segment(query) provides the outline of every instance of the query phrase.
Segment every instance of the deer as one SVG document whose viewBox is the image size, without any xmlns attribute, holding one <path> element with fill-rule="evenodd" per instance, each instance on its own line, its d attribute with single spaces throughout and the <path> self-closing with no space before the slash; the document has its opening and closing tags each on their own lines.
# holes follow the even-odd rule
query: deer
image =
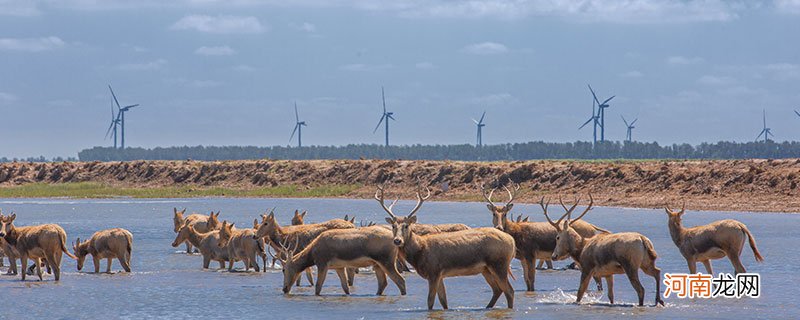
<svg viewBox="0 0 800 320">
<path fill-rule="evenodd" d="M 651 241 L 642 234 L 633 232 L 615 233 L 602 233 L 589 238 L 584 237 L 574 229 L 575 222 L 582 218 L 591 207 L 575 220 L 570 219 L 572 212 L 578 204 L 579 200 L 566 212 L 566 221 L 553 222 L 545 212 L 548 221 L 557 231 L 556 247 L 552 254 L 552 260 L 562 260 L 570 257 L 581 265 L 581 274 L 577 296 L 576 303 L 580 303 L 586 291 L 590 281 L 594 277 L 602 277 L 606 279 L 609 302 L 614 305 L 613 274 L 626 274 L 638 296 L 638 305 L 643 307 L 645 291 L 639 279 L 639 269 L 653 277 L 656 283 L 655 305 L 664 305 L 660 292 L 661 278 L 661 270 L 656 266 L 655 261 L 658 256 Z"/>
<path fill-rule="evenodd" d="M 682 224 L 682 217 L 685 212 L 685 202 L 680 211 L 676 212 L 665 206 L 665 210 L 668 216 L 668 225 L 670 236 L 682 255 L 686 260 L 691 274 L 696 274 L 696 262 L 702 262 L 707 272 L 713 276 L 711 260 L 723 258 L 727 256 L 734 268 L 736 274 L 747 272 L 741 261 L 741 256 L 745 240 L 747 240 L 757 262 L 765 261 L 757 248 L 755 238 L 744 223 L 731 219 L 720 220 L 704 225 L 686 228 Z"/>
<path fill-rule="evenodd" d="M 78 237 L 73 245 L 73 250 L 74 254 L 77 258 L 77 270 L 81 271 L 83 267 L 86 256 L 91 254 L 93 259 L 95 273 L 100 273 L 100 262 L 103 258 L 107 259 L 107 266 L 106 273 L 112 273 L 112 259 L 116 258 L 124 270 L 129 273 L 131 272 L 130 262 L 131 256 L 133 236 L 130 231 L 120 228 L 112 228 L 114 229 L 102 230 L 94 233 L 89 240 L 82 242 Z"/>
<path fill-rule="evenodd" d="M 355 228 L 354 224 L 342 219 L 334 219 L 321 223 L 281 227 L 274 216 L 274 208 L 270 213 L 262 216 L 262 222 L 258 227 L 255 235 L 256 239 L 266 238 L 266 242 L 276 251 L 280 251 L 279 243 L 284 243 L 289 237 L 296 239 L 299 243 L 297 249 L 301 250 L 323 232 L 332 229 L 350 229 Z M 310 269 L 305 272 L 310 284 L 314 286 L 313 277 Z M 348 270 L 349 275 L 354 279 L 354 271 Z M 297 286 L 300 286 L 298 278 Z"/>
<path fill-rule="evenodd" d="M 2 250 L 9 261 L 9 266 L 6 275 L 18 275 L 17 265 L 16 261 L 19 256 L 18 251 L 12 246 L 5 241 L 3 237 L 0 237 L 0 250 Z M 34 264 L 28 268 L 27 273 L 29 275 L 35 275 L 36 271 L 36 265 Z M 42 264 L 46 267 L 46 271 L 48 274 L 52 274 L 52 271 L 43 259 Z M 23 232 L 30 227 L 17 227 L 18 232 Z M 0 218 L 2 218 L 2 213 L 0 213 Z"/>
<path fill-rule="evenodd" d="M 282 244 L 283 251 L 282 260 L 284 279 L 283 293 L 287 294 L 291 291 L 292 285 L 300 278 L 300 273 L 316 265 L 318 276 L 315 289 L 315 294 L 320 295 L 329 268 L 335 269 L 340 280 L 341 286 L 345 294 L 350 294 L 349 286 L 352 286 L 346 270 L 353 270 L 362 267 L 373 267 L 378 283 L 378 289 L 376 295 L 382 295 L 387 285 L 387 275 L 393 281 L 400 291 L 401 295 L 406 295 L 405 279 L 399 274 L 395 264 L 398 253 L 398 247 L 393 244 L 394 238 L 392 232 L 383 228 L 373 226 L 354 229 L 333 229 L 323 232 L 299 253 Z"/>
<path fill-rule="evenodd" d="M 392 212 L 394 203 L 387 207 L 384 201 L 384 186 L 379 186 L 374 197 L 389 216 L 385 220 L 392 225 L 393 242 L 401 251 L 407 260 L 416 270 L 418 275 L 427 280 L 429 285 L 427 300 L 428 309 L 432 311 L 437 295 L 442 309 L 449 309 L 443 279 L 448 277 L 467 276 L 482 274 L 494 293 L 486 308 L 493 308 L 501 294 L 505 295 L 508 308 L 513 308 L 514 292 L 509 279 L 510 263 L 515 253 L 515 246 L 513 237 L 494 228 L 477 228 L 458 231 L 425 235 L 419 235 L 411 231 L 417 220 L 416 214 L 426 199 L 431 198 L 430 189 L 426 188 L 428 194 L 423 197 L 420 184 L 416 191 L 417 203 L 407 216 L 399 217 Z"/>
<path fill-rule="evenodd" d="M 307 211 L 303 211 L 302 213 L 299 213 L 299 210 L 295 210 L 294 214 L 291 220 L 291 225 L 303 225 L 304 223 L 304 219 L 307 213 Z"/>
<path fill-rule="evenodd" d="M 62 253 L 66 254 L 70 258 L 77 259 L 65 248 L 66 240 L 66 233 L 59 225 L 53 224 L 48 224 L 17 228 L 14 224 L 17 215 L 13 213 L 9 216 L 4 216 L 0 215 L 0 237 L 15 249 L 21 261 L 21 280 L 25 282 L 28 259 L 33 259 L 39 280 L 43 280 L 42 276 L 41 265 L 43 260 L 48 269 L 52 271 L 56 282 L 60 281 Z"/>
<path fill-rule="evenodd" d="M 218 229 L 219 225 L 218 217 L 221 212 L 214 213 L 213 211 L 207 216 L 200 214 L 194 213 L 184 217 L 186 210 L 186 208 L 180 211 L 176 208 L 174 208 L 174 214 L 173 218 L 174 228 L 174 232 L 177 234 L 187 220 L 198 232 L 206 232 Z M 186 251 L 188 255 L 194 252 L 191 244 L 187 240 L 186 245 Z"/>
<path fill-rule="evenodd" d="M 520 262 L 523 268 L 523 274 L 527 291 L 535 291 L 536 260 L 547 262 L 548 267 L 552 269 L 551 255 L 555 247 L 557 234 L 556 229 L 546 222 L 516 222 L 510 219 L 508 215 L 514 205 L 514 201 L 520 190 L 520 184 L 513 184 L 514 192 L 506 185 L 502 186 L 508 195 L 508 199 L 505 204 L 500 206 L 491 199 L 496 189 L 495 187 L 488 193 L 484 185 L 480 186 L 482 196 L 487 203 L 487 207 L 492 214 L 492 223 L 495 228 L 509 234 L 515 239 L 516 249 L 516 257 Z M 578 219 L 576 227 L 586 236 L 594 235 L 595 231 L 609 232 L 605 230 Z M 543 210 L 547 210 L 542 197 L 540 204 Z M 598 290 L 602 288 L 598 278 Z"/>
<path fill-rule="evenodd" d="M 189 242 L 196 248 L 198 248 L 203 258 L 203 268 L 208 269 L 211 261 L 217 261 L 223 270 L 226 266 L 226 262 L 229 260 L 227 248 L 223 248 L 218 245 L 219 241 L 219 230 L 216 230 L 202 233 L 197 231 L 189 221 L 186 221 L 179 231 L 175 239 L 172 244 L 173 247 L 177 247 L 182 243 Z"/>
<path fill-rule="evenodd" d="M 263 261 L 266 262 L 266 253 L 264 253 L 264 249 L 261 245 L 262 241 L 255 237 L 256 230 L 252 229 L 235 229 L 235 223 L 228 224 L 227 221 L 223 221 L 222 225 L 219 231 L 219 240 L 217 245 L 221 248 L 225 247 L 228 251 L 228 271 L 234 271 L 233 266 L 235 261 L 240 260 L 244 262 L 246 273 L 252 266 L 257 273 L 260 269 L 255 256 L 261 256 Z"/>
</svg>

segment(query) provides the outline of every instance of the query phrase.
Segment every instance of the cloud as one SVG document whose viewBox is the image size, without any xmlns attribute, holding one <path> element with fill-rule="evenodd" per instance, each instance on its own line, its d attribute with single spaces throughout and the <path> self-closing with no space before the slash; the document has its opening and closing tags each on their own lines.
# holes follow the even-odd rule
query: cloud
<svg viewBox="0 0 800 320">
<path fill-rule="evenodd" d="M 415 67 L 418 69 L 428 70 L 432 69 L 436 69 L 437 67 L 436 65 L 430 62 L 420 62 L 415 65 Z"/>
<path fill-rule="evenodd" d="M 56 107 L 63 107 L 61 108 L 67 107 L 71 107 L 75 105 L 74 102 L 68 99 L 58 99 L 56 100 L 51 100 L 47 102 L 48 107 L 49 106 Z"/>
<path fill-rule="evenodd" d="M 697 57 L 674 56 L 671 56 L 666 59 L 666 63 L 673 65 L 683 65 L 698 64 L 704 62 L 704 59 Z"/>
<path fill-rule="evenodd" d="M 775 0 L 775 6 L 777 10 L 782 13 L 800 14 L 800 0 Z"/>
<path fill-rule="evenodd" d="M 215 46 L 211 47 L 203 46 L 195 50 L 194 53 L 199 55 L 214 56 L 226 56 L 235 54 L 236 52 L 235 50 L 226 45 L 227 46 Z"/>
<path fill-rule="evenodd" d="M 701 77 L 695 81 L 699 84 L 713 86 L 718 86 L 729 85 L 734 83 L 737 81 L 733 78 L 724 76 L 705 75 Z"/>
<path fill-rule="evenodd" d="M 467 53 L 479 55 L 485 55 L 502 54 L 508 52 L 508 48 L 504 45 L 499 43 L 491 42 L 483 42 L 469 45 L 463 48 L 462 50 Z"/>
<path fill-rule="evenodd" d="M 302 24 L 298 24 L 290 23 L 289 26 L 294 29 L 305 32 L 311 33 L 315 33 L 317 30 L 315 25 L 311 23 L 307 22 L 303 22 Z"/>
<path fill-rule="evenodd" d="M 644 76 L 645 75 L 641 72 L 636 70 L 631 70 L 633 71 L 630 71 L 620 74 L 621 77 L 626 78 L 640 78 Z"/>
<path fill-rule="evenodd" d="M 9 51 L 41 52 L 61 48 L 66 44 L 60 37 L 50 36 L 51 37 L 33 38 L 0 38 L 0 51 L 4 50 Z"/>
<path fill-rule="evenodd" d="M 14 95 L 9 93 L 4 92 L 0 92 L 0 103 L 10 103 L 15 101 L 18 100 L 17 96 Z"/>
<path fill-rule="evenodd" d="M 154 70 L 158 70 L 162 68 L 167 64 L 167 60 L 163 59 L 159 59 L 140 63 L 127 63 L 118 65 L 117 68 L 121 70 L 128 71 L 141 71 Z"/>
<path fill-rule="evenodd" d="M 243 64 L 238 65 L 231 68 L 235 71 L 242 72 L 251 72 L 256 71 L 256 68 L 253 67 L 249 65 Z"/>
<path fill-rule="evenodd" d="M 517 99 L 509 93 L 505 92 L 503 93 L 494 93 L 476 97 L 469 99 L 469 102 L 473 104 L 485 106 L 504 105 L 516 103 Z"/>
<path fill-rule="evenodd" d="M 348 71 L 361 72 L 380 71 L 390 69 L 393 67 L 391 64 L 387 64 L 371 65 L 358 63 L 356 64 L 351 64 L 343 65 L 338 68 L 341 70 Z"/>
<path fill-rule="evenodd" d="M 202 32 L 220 34 L 256 34 L 264 32 L 268 29 L 261 24 L 257 18 L 250 16 L 237 16 L 221 15 L 217 16 L 199 15 L 188 15 L 175 22 L 170 28 L 174 30 L 194 30 Z"/>
</svg>

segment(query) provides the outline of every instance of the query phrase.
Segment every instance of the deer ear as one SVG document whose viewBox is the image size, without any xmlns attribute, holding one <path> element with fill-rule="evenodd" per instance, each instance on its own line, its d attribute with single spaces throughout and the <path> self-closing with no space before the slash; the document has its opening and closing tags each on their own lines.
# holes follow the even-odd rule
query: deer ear
<svg viewBox="0 0 800 320">
<path fill-rule="evenodd" d="M 228 229 L 232 230 L 235 226 L 235 223 L 231 223 L 228 228 Z"/>
<path fill-rule="evenodd" d="M 507 211 L 509 211 L 513 208 L 514 204 L 512 202 L 511 204 L 507 204 L 505 207 L 506 212 Z"/>
<path fill-rule="evenodd" d="M 9 216 L 8 217 L 9 222 L 13 222 L 15 220 L 16 216 L 16 215 L 17 214 L 13 213 Z"/>
<path fill-rule="evenodd" d="M 417 222 L 417 216 L 415 215 L 406 220 L 410 224 L 412 224 Z"/>
<path fill-rule="evenodd" d="M 388 217 L 384 219 L 386 220 L 385 221 L 390 224 L 394 224 L 395 220 L 392 218 Z"/>
<path fill-rule="evenodd" d="M 304 212 L 300 215 L 303 219 L 307 213 L 307 211 L 302 211 Z"/>
<path fill-rule="evenodd" d="M 258 225 L 258 220 L 256 219 L 254 219 L 253 223 L 254 229 L 257 229 Z"/>
<path fill-rule="evenodd" d="M 489 210 L 489 211 L 493 212 L 495 211 L 495 207 L 491 204 L 486 204 L 486 205 Z"/>
</svg>

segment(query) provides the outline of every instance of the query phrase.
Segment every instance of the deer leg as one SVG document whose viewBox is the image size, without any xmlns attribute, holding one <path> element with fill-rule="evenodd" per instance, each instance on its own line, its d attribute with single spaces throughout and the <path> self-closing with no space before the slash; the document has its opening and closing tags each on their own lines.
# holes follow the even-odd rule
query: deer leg
<svg viewBox="0 0 800 320">
<path fill-rule="evenodd" d="M 607 293 L 609 300 L 611 304 L 614 304 L 614 300 L 613 283 L 613 275 L 610 275 L 605 277 L 607 285 L 608 292 Z"/>
<path fill-rule="evenodd" d="M 507 306 L 509 309 L 513 309 L 514 299 L 514 290 L 509 280 L 509 265 L 504 263 L 494 267 L 492 274 L 494 275 L 496 284 L 503 293 L 507 301 Z"/>
<path fill-rule="evenodd" d="M 350 294 L 349 288 L 347 271 L 343 268 L 337 268 L 335 270 L 340 280 L 340 283 L 345 294 L 348 295 Z"/>
<path fill-rule="evenodd" d="M 321 293 L 322 287 L 324 283 L 327 273 L 327 269 L 328 269 L 327 265 L 318 265 L 317 268 L 318 275 L 317 276 L 317 280 L 315 288 L 315 295 L 319 296 Z"/>
<path fill-rule="evenodd" d="M 603 291 L 602 281 L 601 277 L 595 275 L 593 278 L 596 284 L 598 292 L 599 291 Z"/>
<path fill-rule="evenodd" d="M 537 266 L 535 267 L 538 269 L 543 270 L 544 263 L 545 261 L 544 259 L 540 259 L 538 262 Z"/>
<path fill-rule="evenodd" d="M 52 270 L 52 273 L 54 276 L 55 281 L 60 281 L 60 265 L 56 265 L 57 258 L 54 256 L 62 254 L 59 251 L 58 253 L 52 254 L 48 254 L 44 262 L 45 262 L 48 268 Z"/>
<path fill-rule="evenodd" d="M 41 258 L 35 258 L 34 261 L 36 265 L 36 275 L 38 276 L 39 280 L 39 281 L 43 281 L 43 275 L 41 267 L 41 262 L 42 264 Z"/>
<path fill-rule="evenodd" d="M 357 268 L 347 268 L 345 269 L 348 276 L 348 284 L 349 286 L 353 286 L 354 284 L 355 275 L 357 270 Z"/>
<path fill-rule="evenodd" d="M 552 270 L 554 269 L 553 265 L 553 261 L 550 259 L 546 259 L 548 260 L 545 260 L 548 269 Z"/>
<path fill-rule="evenodd" d="M 733 249 L 728 249 L 730 250 L 726 250 L 726 254 L 731 262 L 735 270 L 735 274 L 743 273 L 747 273 L 745 268 L 741 262 L 737 250 Z"/>
<path fill-rule="evenodd" d="M 689 270 L 689 274 L 696 274 L 696 265 L 697 261 L 693 258 L 687 258 L 687 262 Z"/>
<path fill-rule="evenodd" d="M 580 302 L 588 287 L 589 283 L 592 279 L 592 272 L 586 270 L 592 270 L 588 268 L 582 268 L 581 272 L 581 276 L 578 290 L 577 295 L 576 303 L 580 303 Z"/>
<path fill-rule="evenodd" d="M 644 288 L 639 280 L 638 269 L 633 267 L 627 263 L 623 263 L 622 266 L 631 284 L 637 293 L 638 296 L 639 306 L 643 306 L 645 292 Z"/>
<path fill-rule="evenodd" d="M 220 264 L 220 269 L 225 269 L 225 260 L 218 260 L 219 266 Z"/>
<path fill-rule="evenodd" d="M 527 291 L 532 291 L 530 279 L 530 275 L 529 271 L 530 265 L 528 260 L 526 259 L 520 259 L 520 263 L 521 263 L 523 269 L 523 273 L 524 281 L 526 285 Z"/>
<path fill-rule="evenodd" d="M 437 295 L 440 303 L 445 310 L 448 309 L 447 299 L 445 286 L 443 282 L 443 278 L 440 278 L 439 281 L 437 288 Z"/>
<path fill-rule="evenodd" d="M 306 276 L 310 284 L 310 285 L 314 285 L 313 274 L 312 270 L 313 269 L 309 268 L 305 270 Z M 299 285 L 299 278 L 298 280 L 298 287 Z"/>
<path fill-rule="evenodd" d="M 486 309 L 493 308 L 496 302 L 502 293 L 502 291 L 498 285 L 496 277 L 490 272 L 488 268 L 481 272 L 486 281 L 492 289 L 492 297 L 486 307 Z"/>
<path fill-rule="evenodd" d="M 96 273 L 100 273 L 100 259 L 96 257 L 94 255 L 92 256 L 93 260 L 93 264 L 95 272 Z"/>
<path fill-rule="evenodd" d="M 211 257 L 207 255 L 204 255 L 202 265 L 203 269 L 208 269 L 211 261 Z M 224 264 L 220 267 L 223 268 L 224 268 Z M 222 265 L 221 259 L 220 262 Z"/>
<path fill-rule="evenodd" d="M 661 297 L 660 291 L 661 281 L 661 269 L 655 266 L 655 261 L 651 261 L 649 262 L 645 261 L 645 265 L 641 266 L 644 273 L 651 276 L 655 279 L 656 283 L 656 295 L 655 302 L 656 306 L 660 304 L 664 307 L 664 302 Z"/>
<path fill-rule="evenodd" d="M 375 265 L 380 269 L 382 268 L 383 270 L 396 285 L 400 291 L 401 295 L 406 295 L 406 287 L 405 280 L 402 276 L 397 269 L 397 265 L 394 260 L 391 259 L 383 262 L 383 265 Z"/>
<path fill-rule="evenodd" d="M 110 258 L 107 258 L 107 268 L 106 273 L 112 273 L 112 258 L 108 257 Z"/>
<path fill-rule="evenodd" d="M 25 256 L 24 254 L 20 256 L 21 268 L 21 273 L 20 271 L 22 281 L 24 281 L 26 277 L 27 269 L 28 258 L 26 254 Z"/>
<path fill-rule="evenodd" d="M 705 268 L 708 273 L 709 274 L 713 276 L 714 275 L 710 259 L 707 259 L 702 261 L 703 265 L 704 263 Z"/>
<path fill-rule="evenodd" d="M 528 291 L 535 291 L 535 284 L 536 268 L 534 268 L 535 258 L 534 258 L 529 262 L 528 273 L 529 273 L 528 278 L 529 283 L 528 284 Z"/>
<path fill-rule="evenodd" d="M 440 276 L 439 275 L 435 275 L 428 279 L 429 289 L 428 293 L 427 302 L 428 310 L 432 310 L 433 309 L 437 291 L 438 287 L 438 284 Z"/>
<path fill-rule="evenodd" d="M 386 274 L 381 266 L 377 265 L 373 266 L 373 267 L 376 277 L 376 279 L 378 283 L 378 289 L 376 295 L 381 296 L 379 295 L 383 295 L 383 293 L 388 284 Z"/>
<path fill-rule="evenodd" d="M 185 241 L 186 248 L 186 252 L 187 254 L 191 254 L 192 252 L 192 247 L 191 243 L 187 240 L 188 241 Z"/>
<path fill-rule="evenodd" d="M 130 273 L 131 271 L 130 265 L 128 260 L 124 254 L 122 257 L 118 257 L 118 260 L 125 272 Z"/>
</svg>

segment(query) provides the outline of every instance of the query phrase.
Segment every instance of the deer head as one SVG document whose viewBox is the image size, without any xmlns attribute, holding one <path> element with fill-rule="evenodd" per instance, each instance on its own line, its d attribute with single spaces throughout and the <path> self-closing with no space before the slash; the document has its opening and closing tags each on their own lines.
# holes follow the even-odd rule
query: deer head
<svg viewBox="0 0 800 320">
<path fill-rule="evenodd" d="M 513 202 L 520 189 L 520 184 L 513 184 L 512 187 L 514 191 L 512 192 L 510 188 L 506 185 L 502 186 L 508 194 L 508 200 L 503 206 L 499 206 L 492 201 L 493 194 L 496 189 L 494 187 L 488 194 L 485 187 L 482 183 L 480 187 L 482 195 L 487 202 L 487 207 L 493 216 L 492 221 L 494 227 L 502 231 L 506 227 L 508 220 L 508 215 L 513 206 Z"/>
<path fill-rule="evenodd" d="M 589 194 L 590 199 L 590 203 L 581 215 L 575 219 L 571 219 L 571 215 L 580 202 L 580 199 L 576 199 L 575 203 L 568 209 L 559 196 L 559 202 L 566 212 L 557 222 L 553 222 L 548 215 L 546 211 L 546 205 L 542 205 L 543 209 L 545 209 L 545 215 L 549 223 L 555 227 L 557 231 L 556 240 L 556 247 L 554 250 L 551 258 L 554 260 L 562 260 L 569 256 L 571 252 L 578 252 L 582 246 L 579 242 L 582 242 L 582 237 L 572 228 L 572 224 L 579 220 L 592 209 L 593 201 L 591 194 Z"/>
<path fill-rule="evenodd" d="M 302 271 L 295 261 L 294 257 L 299 247 L 299 237 L 294 238 L 294 246 L 290 245 L 292 242 L 291 238 L 288 238 L 283 242 L 277 244 L 281 247 L 278 251 L 277 255 L 272 253 L 271 246 L 267 246 L 267 253 L 274 259 L 281 261 L 283 276 L 284 274 L 284 281 L 283 290 L 284 294 L 288 294 L 302 272 Z"/>
<path fill-rule="evenodd" d="M 378 190 L 376 191 L 375 198 L 380 204 L 384 211 L 390 216 L 386 218 L 387 222 L 392 225 L 393 233 L 394 237 L 393 242 L 397 247 L 402 247 L 407 240 L 411 237 L 411 225 L 417 222 L 416 213 L 421 207 L 425 200 L 429 199 L 431 195 L 430 189 L 426 187 L 425 189 L 427 193 L 425 196 L 422 196 L 422 188 L 420 183 L 418 181 L 417 192 L 416 190 L 417 203 L 408 215 L 404 217 L 398 217 L 391 211 L 398 200 L 395 200 L 392 204 L 387 207 L 384 201 L 384 189 L 382 185 L 378 186 Z"/>
<path fill-rule="evenodd" d="M 180 211 L 176 208 L 174 208 L 174 215 L 173 219 L 174 225 L 174 232 L 177 233 L 184 222 L 184 215 L 186 211 L 186 208 Z"/>
<path fill-rule="evenodd" d="M 228 224 L 227 221 L 223 221 L 222 225 L 219 232 L 219 237 L 218 246 L 221 247 L 225 247 L 229 242 L 232 236 L 233 230 L 235 226 L 235 223 Z"/>
</svg>

